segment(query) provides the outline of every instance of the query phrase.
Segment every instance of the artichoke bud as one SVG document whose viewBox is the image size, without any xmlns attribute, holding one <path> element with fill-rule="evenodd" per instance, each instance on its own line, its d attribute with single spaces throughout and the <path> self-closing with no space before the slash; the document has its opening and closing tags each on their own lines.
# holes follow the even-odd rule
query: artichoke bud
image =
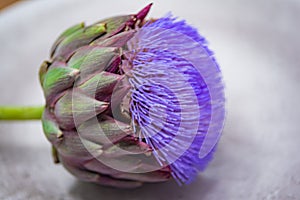
<svg viewBox="0 0 300 200">
<path fill-rule="evenodd" d="M 141 186 L 143 182 L 161 182 L 166 181 L 173 177 L 181 184 L 191 182 L 197 175 L 199 169 L 204 169 L 211 159 L 216 145 L 212 140 L 204 141 L 210 130 L 213 134 L 209 138 L 218 138 L 224 118 L 224 106 L 223 85 L 220 78 L 220 71 L 211 51 L 207 48 L 205 39 L 198 34 L 196 30 L 184 21 L 179 21 L 170 15 L 154 20 L 145 20 L 152 3 L 136 14 L 126 15 L 109 18 L 88 26 L 83 23 L 78 24 L 68 29 L 59 36 L 52 47 L 50 57 L 50 62 L 44 62 L 40 68 L 39 77 L 46 101 L 46 107 L 42 118 L 44 133 L 53 146 L 55 162 L 60 161 L 66 169 L 81 180 L 114 187 L 131 188 Z M 207 154 L 201 158 L 197 155 L 203 146 Z M 212 112 L 217 116 L 212 118 Z M 212 119 L 220 120 L 215 123 Z"/>
</svg>

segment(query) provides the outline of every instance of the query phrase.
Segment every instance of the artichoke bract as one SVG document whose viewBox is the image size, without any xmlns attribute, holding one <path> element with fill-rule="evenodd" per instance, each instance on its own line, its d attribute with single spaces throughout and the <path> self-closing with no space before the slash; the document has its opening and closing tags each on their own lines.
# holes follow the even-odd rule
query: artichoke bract
<svg viewBox="0 0 300 200">
<path fill-rule="evenodd" d="M 42 119 L 44 133 L 52 145 L 54 159 L 56 163 L 62 163 L 67 170 L 81 180 L 108 186 L 123 188 L 133 188 L 138 187 L 147 182 L 151 183 L 169 181 L 172 177 L 180 184 L 188 184 L 196 178 L 199 170 L 204 170 L 211 159 L 220 136 L 224 120 L 224 95 L 220 69 L 207 45 L 206 40 L 198 34 L 197 30 L 189 25 L 185 21 L 181 21 L 169 14 L 161 18 L 146 20 L 151 4 L 136 14 L 120 16 L 105 19 L 89 26 L 81 23 L 70 28 L 61 34 L 52 47 L 49 61 L 45 61 L 40 68 L 39 75 L 45 98 L 46 104 Z"/>
</svg>

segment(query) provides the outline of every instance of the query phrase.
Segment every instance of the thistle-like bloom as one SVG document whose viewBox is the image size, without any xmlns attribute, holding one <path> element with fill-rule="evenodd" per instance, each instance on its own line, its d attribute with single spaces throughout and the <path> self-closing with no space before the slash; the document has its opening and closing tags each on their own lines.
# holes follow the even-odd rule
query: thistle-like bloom
<svg viewBox="0 0 300 200">
<path fill-rule="evenodd" d="M 110 18 L 87 27 L 82 24 L 72 27 L 63 33 L 54 44 L 51 53 L 51 60 L 43 63 L 40 70 L 40 79 L 46 99 L 46 107 L 43 117 L 43 125 L 46 136 L 53 145 L 55 160 L 62 163 L 69 171 L 82 180 L 118 187 L 138 187 L 144 182 L 159 182 L 168 180 L 172 175 L 180 184 L 189 183 L 196 177 L 199 170 L 204 170 L 211 159 L 220 135 L 224 119 L 224 97 L 220 71 L 211 51 L 207 47 L 205 39 L 192 27 L 184 21 L 180 21 L 170 15 L 158 19 L 144 20 L 152 5 L 149 5 L 137 14 Z"/>
</svg>

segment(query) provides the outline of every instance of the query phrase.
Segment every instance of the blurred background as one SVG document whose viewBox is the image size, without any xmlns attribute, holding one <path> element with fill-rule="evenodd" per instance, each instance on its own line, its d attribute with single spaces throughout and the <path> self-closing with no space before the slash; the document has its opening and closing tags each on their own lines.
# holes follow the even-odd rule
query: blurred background
<svg viewBox="0 0 300 200">
<path fill-rule="evenodd" d="M 16 0 L 2 0 L 0 3 L 0 9 L 3 9 L 7 7 L 8 6 L 10 6 L 16 2 L 18 1 Z"/>
<path fill-rule="evenodd" d="M 271 200 L 300 199 L 300 158 L 299 154 L 300 136 L 299 114 L 300 60 L 300 2 L 296 0 L 254 0 L 250 1 L 232 0 L 191 0 L 187 1 L 179 0 L 150 1 L 146 0 L 92 0 L 88 1 L 76 0 L 30 0 L 24 1 L 0 0 L 0 105 L 42 105 L 44 101 L 37 74 L 41 62 L 48 58 L 49 49 L 56 38 L 64 29 L 84 20 L 88 24 L 110 16 L 121 14 L 134 13 L 150 2 L 155 2 L 149 17 L 160 17 L 170 11 L 181 19 L 185 19 L 199 30 L 210 41 L 210 47 L 215 53 L 222 70 L 226 87 L 226 103 L 227 116 L 223 134 L 215 158 L 206 171 L 200 174 L 195 183 L 180 188 L 175 182 L 145 186 L 135 190 L 120 190 L 101 187 L 91 184 L 79 182 L 59 165 L 54 165 L 51 157 L 50 146 L 43 135 L 40 122 L 0 122 L 0 200 L 42 199 L 61 200 L 123 199 L 128 200 L 142 199 L 147 200 L 157 199 L 188 200 L 226 200 L 255 199 Z"/>
</svg>

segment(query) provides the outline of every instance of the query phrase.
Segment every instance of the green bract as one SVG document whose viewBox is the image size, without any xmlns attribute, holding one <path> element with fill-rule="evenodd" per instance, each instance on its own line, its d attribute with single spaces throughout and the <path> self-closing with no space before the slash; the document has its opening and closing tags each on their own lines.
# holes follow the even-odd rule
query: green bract
<svg viewBox="0 0 300 200">
<path fill-rule="evenodd" d="M 133 37 L 137 30 L 144 22 L 144 18 L 150 9 L 150 5 L 136 15 L 127 15 L 110 18 L 86 27 L 83 23 L 73 26 L 62 33 L 52 47 L 50 60 L 43 63 L 40 69 L 40 80 L 46 101 L 46 107 L 42 117 L 43 127 L 46 136 L 53 146 L 53 151 L 55 162 L 60 162 L 73 174 L 81 180 L 87 181 L 109 186 L 128 188 L 138 187 L 144 182 L 159 182 L 168 180 L 170 176 L 170 167 L 155 169 L 158 165 L 150 147 L 144 142 L 137 139 L 134 135 L 128 119 L 128 110 L 124 105 L 128 99 L 129 84 L 126 76 L 121 68 L 127 41 Z M 116 166 L 122 166 L 127 171 L 120 171 L 99 161 L 104 160 Z M 136 173 L 138 171 L 143 173 Z"/>
</svg>

